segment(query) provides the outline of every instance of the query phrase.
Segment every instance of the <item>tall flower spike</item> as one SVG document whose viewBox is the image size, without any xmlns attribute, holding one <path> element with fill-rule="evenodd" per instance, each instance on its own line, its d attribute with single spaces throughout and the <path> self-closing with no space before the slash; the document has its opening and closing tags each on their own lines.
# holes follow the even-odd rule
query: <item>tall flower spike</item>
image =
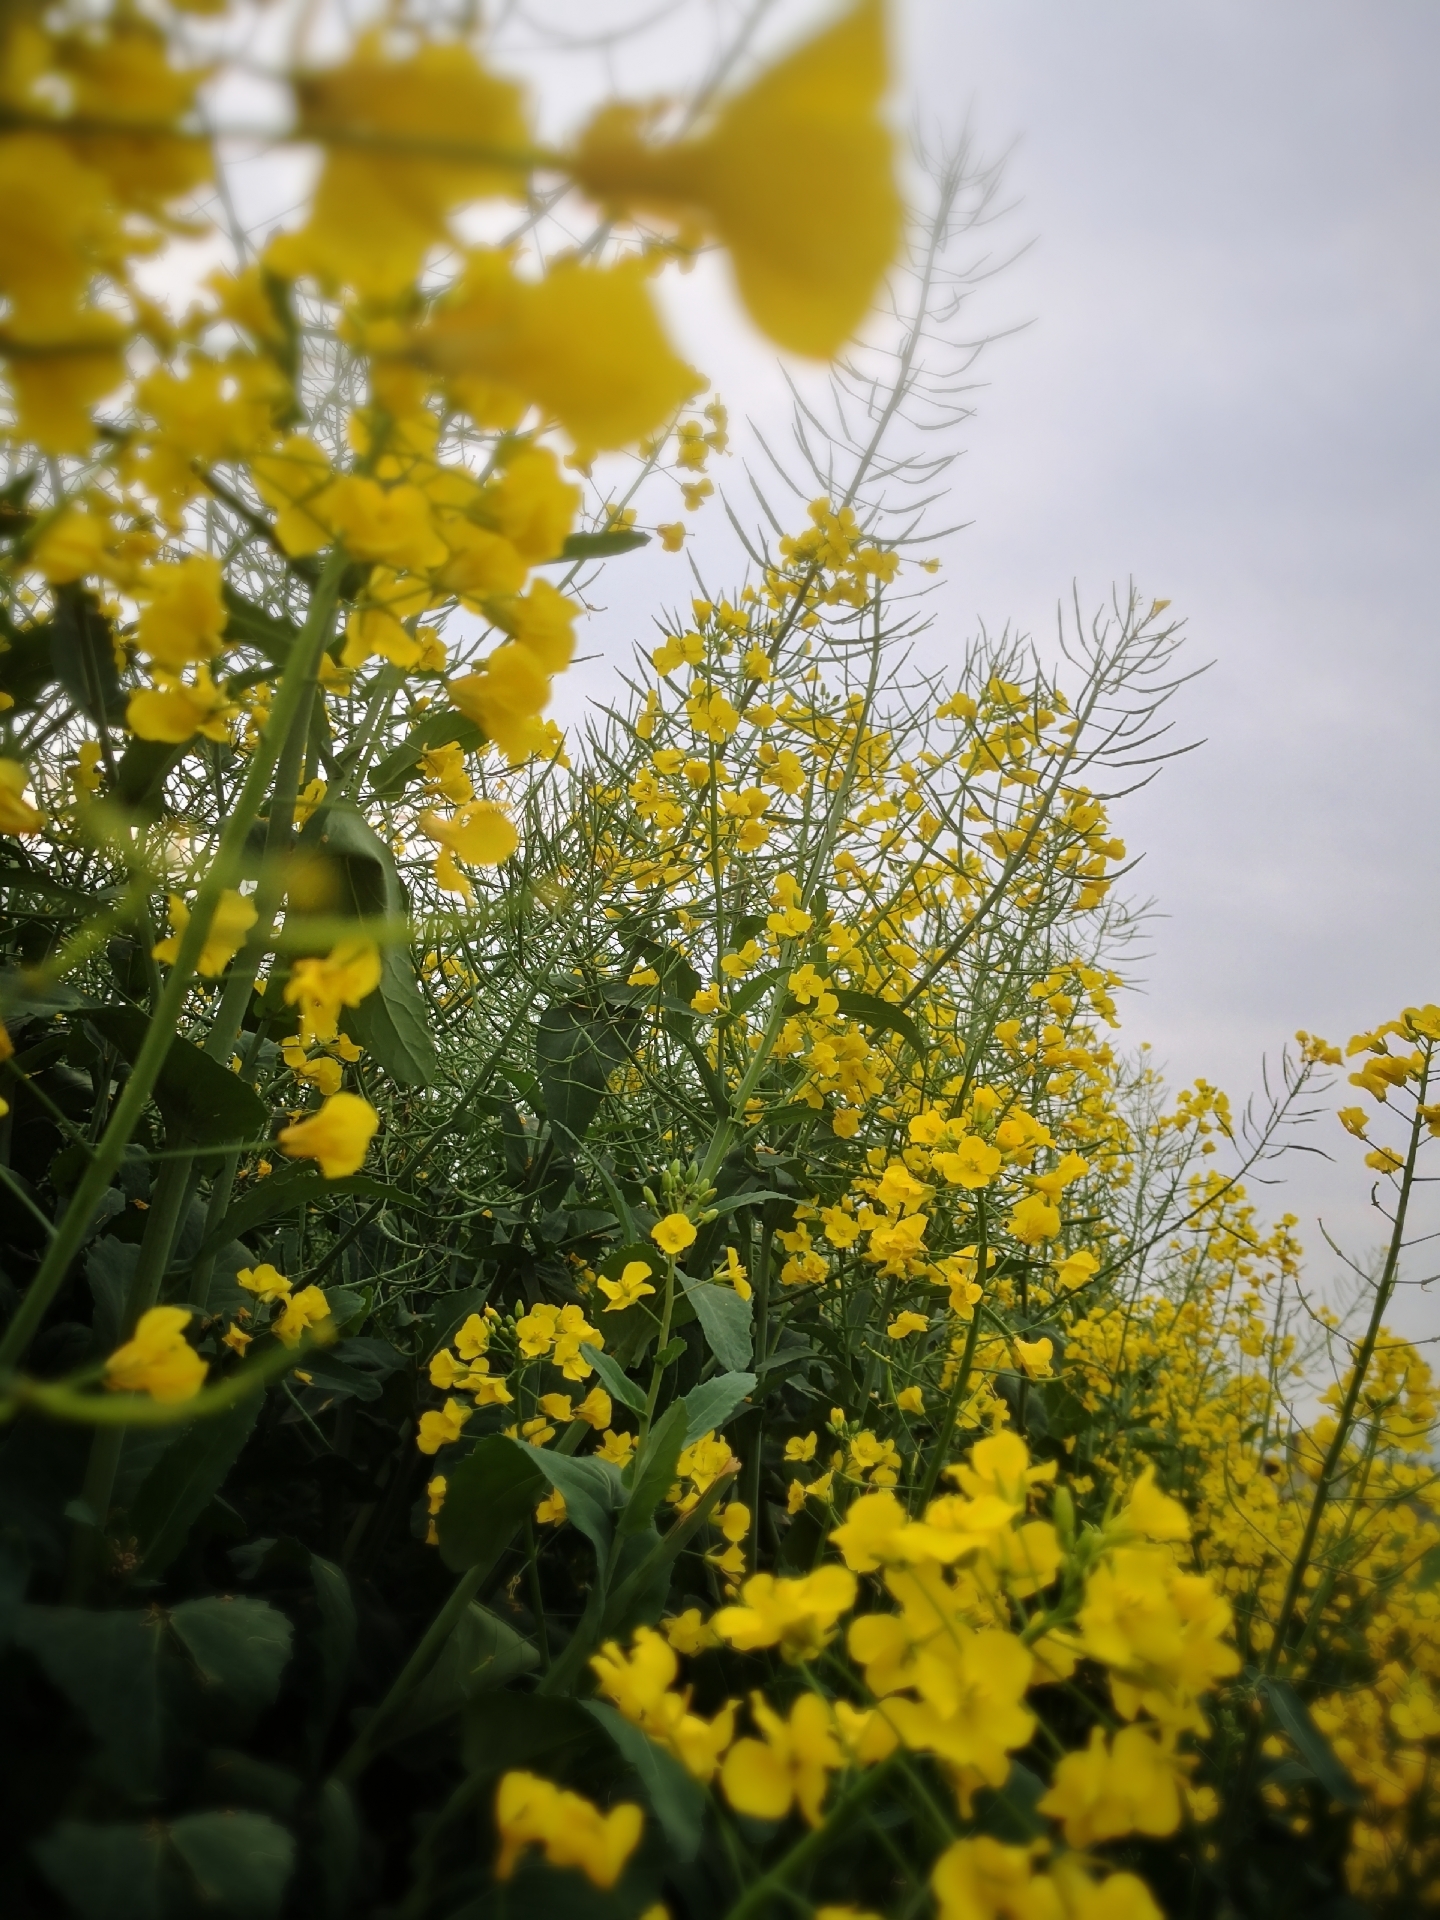
<svg viewBox="0 0 1440 1920">
<path fill-rule="evenodd" d="M 801 46 L 720 109 L 707 131 L 694 138 L 663 145 L 646 143 L 636 109 L 603 109 L 583 135 L 572 165 L 577 182 L 606 206 L 701 224 L 730 251 L 742 300 L 758 325 L 783 348 L 822 358 L 832 357 L 861 324 L 900 242 L 902 210 L 894 178 L 892 139 L 878 112 L 889 79 L 882 0 L 862 0 L 832 26 Z"/>
</svg>

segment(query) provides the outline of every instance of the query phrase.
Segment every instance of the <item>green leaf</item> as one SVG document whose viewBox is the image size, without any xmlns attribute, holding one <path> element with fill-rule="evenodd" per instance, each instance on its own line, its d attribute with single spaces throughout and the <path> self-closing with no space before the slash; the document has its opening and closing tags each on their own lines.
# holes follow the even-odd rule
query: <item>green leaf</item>
<svg viewBox="0 0 1440 1920">
<path fill-rule="evenodd" d="M 117 765 L 113 798 L 127 810 L 145 820 L 156 820 L 164 810 L 166 777 L 187 751 L 187 745 L 145 740 L 133 736 L 127 744 Z"/>
<path fill-rule="evenodd" d="M 222 589 L 228 615 L 225 637 L 231 644 L 248 645 L 265 654 L 275 666 L 284 666 L 299 630 L 289 622 L 276 618 L 243 599 L 227 582 Z"/>
<path fill-rule="evenodd" d="M 100 1745 L 112 1782 L 133 1795 L 146 1796 L 153 1786 L 160 1756 L 160 1702 L 158 1670 L 163 1638 L 163 1620 L 139 1611 L 93 1612 L 82 1608 L 26 1606 L 19 1611 L 15 1640 L 35 1657 L 50 1681 L 70 1702 Z"/>
<path fill-rule="evenodd" d="M 447 1487 L 445 1500 L 436 1523 L 441 1556 L 448 1568 L 457 1573 L 479 1565 L 493 1566 L 537 1501 L 545 1480 L 530 1450 L 498 1434 L 481 1439 L 467 1456 L 446 1470 Z"/>
<path fill-rule="evenodd" d="M 165 1122 L 167 1140 L 173 1145 L 212 1147 L 262 1140 L 269 1132 L 270 1110 L 251 1086 L 192 1043 L 177 1036 L 172 1039 L 155 1084 L 153 1096 Z M 151 1024 L 146 1016 L 129 1008 L 114 1007 L 92 1010 L 86 1020 L 133 1065 L 148 1035 Z"/>
<path fill-rule="evenodd" d="M 576 1701 L 537 1694 L 522 1694 L 501 1691 L 484 1693 L 468 1704 L 465 1720 L 464 1755 L 467 1771 L 485 1778 L 519 1767 L 541 1766 L 541 1771 L 550 1771 L 555 1754 L 576 1742 L 599 1746 L 595 1725 Z"/>
<path fill-rule="evenodd" d="M 487 1608 L 472 1601 L 458 1622 L 430 1669 L 385 1725 L 382 1744 L 389 1745 L 422 1732 L 460 1710 L 468 1701 L 487 1689 L 498 1688 L 539 1665 L 539 1655 L 533 1644 Z"/>
<path fill-rule="evenodd" d="M 1311 1716 L 1307 1707 L 1290 1683 L 1278 1677 L 1267 1677 L 1260 1681 L 1258 1689 L 1274 1721 L 1290 1741 L 1325 1793 L 1340 1805 L 1350 1808 L 1361 1806 L 1362 1797 L 1354 1781 Z"/>
<path fill-rule="evenodd" d="M 438 1062 L 410 952 L 395 943 L 381 948 L 381 983 L 354 1009 L 346 1009 L 342 1023 L 346 1033 L 373 1056 L 378 1065 L 401 1085 L 422 1086 L 434 1085 Z M 339 805 L 320 808 L 306 825 L 299 842 L 302 852 L 325 860 L 334 873 L 339 913 L 364 918 L 408 919 L 409 900 L 390 851 L 357 810 Z"/>
<path fill-rule="evenodd" d="M 610 557 L 636 550 L 650 543 L 650 536 L 646 533 L 632 529 L 617 528 L 605 531 L 573 533 L 566 538 L 557 559 L 565 561 Z"/>
<path fill-rule="evenodd" d="M 257 1419 L 263 1394 L 252 1393 L 232 1408 L 181 1430 L 141 1485 L 128 1517 L 128 1530 L 134 1537 L 142 1571 L 152 1574 L 165 1570 L 184 1547 L 190 1528 L 222 1484 L 246 1442 Z"/>
<path fill-rule="evenodd" d="M 222 1251 L 225 1247 L 278 1215 L 332 1198 L 349 1196 L 383 1200 L 385 1204 L 415 1211 L 427 1211 L 432 1203 L 425 1197 L 415 1196 L 364 1174 L 328 1180 L 310 1165 L 284 1166 L 253 1185 L 228 1211 L 216 1230 L 207 1236 L 195 1257 L 197 1262 Z"/>
<path fill-rule="evenodd" d="M 317 1745 L 322 1742 L 343 1697 L 354 1659 L 357 1634 L 357 1615 L 348 1579 L 343 1570 L 318 1554 L 310 1554 L 310 1571 L 320 1617 L 320 1628 L 316 1638 L 320 1671 L 319 1698 L 310 1729 Z"/>
<path fill-rule="evenodd" d="M 639 1778 L 643 1790 L 673 1852 L 684 1863 L 694 1859 L 700 1848 L 706 1799 L 702 1788 L 690 1777 L 670 1753 L 652 1743 L 644 1733 L 608 1704 L 592 1700 L 583 1703 L 586 1712 L 598 1723 Z"/>
<path fill-rule="evenodd" d="M 930 1050 L 916 1022 L 900 1008 L 877 996 L 850 989 L 836 989 L 839 1013 L 864 1025 L 891 1030 L 906 1041 L 922 1059 Z"/>
<path fill-rule="evenodd" d="M 712 1352 L 722 1368 L 730 1373 L 746 1370 L 751 1359 L 753 1342 L 751 1306 L 732 1289 L 692 1279 L 681 1271 L 678 1276 L 695 1311 Z"/>
<path fill-rule="evenodd" d="M 671 1405 L 650 1431 L 635 1462 L 630 1493 L 619 1522 L 619 1531 L 622 1537 L 636 1534 L 646 1527 L 675 1479 L 676 1462 L 686 1439 L 686 1409 L 681 1401 Z"/>
<path fill-rule="evenodd" d="M 193 1875 L 206 1909 L 224 1914 L 228 1920 L 271 1920 L 279 1913 L 294 1866 L 295 1846 L 290 1832 L 262 1813 L 229 1810 L 190 1814 L 174 1822 L 170 1830 L 171 1841 Z"/>
<path fill-rule="evenodd" d="M 977 1800 L 977 1816 L 980 1829 L 1011 1845 L 1027 1845 L 1041 1837 L 1047 1830 L 1045 1818 L 1037 1812 L 1037 1804 L 1046 1792 L 1045 1782 L 1021 1762 L 1012 1759 L 1004 1785 L 997 1789 L 983 1789 Z"/>
<path fill-rule="evenodd" d="M 754 1389 L 757 1375 L 747 1371 L 723 1373 L 702 1383 L 685 1396 L 681 1403 L 686 1415 L 686 1444 L 690 1444 L 702 1434 L 718 1431 Z"/>
<path fill-rule="evenodd" d="M 184 1602 L 174 1608 L 170 1617 L 174 1631 L 188 1650 L 206 1681 L 223 1689 L 243 1708 L 256 1713 L 274 1700 L 291 1653 L 293 1630 L 289 1620 L 266 1602 L 254 1598 L 218 1597 Z"/>
<path fill-rule="evenodd" d="M 81 1920 L 160 1920 L 164 1833 L 158 1826 L 63 1820 L 33 1846 L 33 1854 L 45 1878 Z"/>
<path fill-rule="evenodd" d="M 50 645 L 53 673 L 73 703 L 95 725 L 119 719 L 123 706 L 111 628 L 94 595 L 74 584 L 55 589 L 55 612 L 50 627 Z"/>
<path fill-rule="evenodd" d="M 580 1353 L 593 1366 L 603 1385 L 613 1398 L 636 1413 L 644 1413 L 647 1405 L 646 1395 L 623 1371 L 611 1357 L 589 1344 L 581 1344 Z"/>
<path fill-rule="evenodd" d="M 410 781 L 418 776 L 421 757 L 435 748 L 452 743 L 467 751 L 478 751 L 487 742 L 482 728 L 449 707 L 427 714 L 411 732 L 378 765 L 371 776 L 370 789 L 377 797 L 391 798 L 399 794 Z"/>
<path fill-rule="evenodd" d="M 317 1835 L 309 1852 L 321 1881 L 321 1912 L 324 1920 L 348 1920 L 354 1909 L 353 1893 L 359 1856 L 360 1828 L 352 1798 L 345 1784 L 332 1777 L 323 1783 L 316 1812 Z"/>
<path fill-rule="evenodd" d="M 598 1564 L 603 1568 L 611 1545 L 611 1514 L 621 1502 L 622 1493 L 618 1473 L 610 1464 L 593 1458 L 578 1459 L 526 1446 L 523 1451 L 531 1455 L 541 1475 L 565 1498 L 568 1520 L 589 1540 L 595 1550 Z"/>
<path fill-rule="evenodd" d="M 595 1010 L 578 1000 L 548 1006 L 538 1019 L 535 1040 L 536 1066 L 545 1108 L 557 1143 L 563 1151 L 573 1154 L 596 1116 L 611 1074 L 630 1059 L 638 1022 L 632 1018 Z"/>
</svg>

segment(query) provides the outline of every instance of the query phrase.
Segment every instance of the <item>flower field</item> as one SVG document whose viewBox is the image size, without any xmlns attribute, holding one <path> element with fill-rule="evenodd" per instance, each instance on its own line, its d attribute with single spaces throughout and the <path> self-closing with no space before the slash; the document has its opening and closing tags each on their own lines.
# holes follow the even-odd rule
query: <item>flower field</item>
<svg viewBox="0 0 1440 1920">
<path fill-rule="evenodd" d="M 1167 603 L 1133 595 L 1068 618 L 1055 664 L 1009 634 L 960 645 L 926 626 L 962 379 L 945 343 L 966 288 L 956 257 L 993 184 L 961 155 L 911 167 L 893 140 L 884 7 L 858 0 L 754 57 L 739 26 L 705 88 L 661 103 L 612 100 L 558 146 L 467 6 L 398 5 L 365 17 L 246 0 L 17 2 L 0 11 L 0 573 L 0 1625 L 3 1911 L 94 1920 L 780 1920 L 1398 1920 L 1440 1905 L 1440 1518 L 1431 1369 L 1389 1323 L 1440 1130 L 1440 1005 L 1400 1007 L 1342 1044 L 1299 1033 L 1262 1108 L 1237 1115 L 1216 1086 L 1170 1089 L 1119 1029 L 1140 926 L 1113 808 L 1161 762 L 1189 668 Z M 784 352 L 834 364 L 833 418 L 802 402 L 775 490 L 731 476 L 728 412 L 670 337 L 659 284 L 717 250 L 751 324 Z M 746 566 L 723 586 L 694 571 L 568 740 L 548 712 L 594 608 L 644 544 L 680 555 L 722 482 Z M 1344 1179 L 1372 1189 L 1383 1246 L 1349 1314 L 1324 1304 L 1289 1217 L 1261 1211 L 1275 1161 L 1312 1119 Z M 236 140 L 313 157 L 304 203 L 261 242 L 241 231 L 226 181 Z M 228 263 L 173 301 L 146 274 L 169 248 L 210 244 Z"/>
</svg>

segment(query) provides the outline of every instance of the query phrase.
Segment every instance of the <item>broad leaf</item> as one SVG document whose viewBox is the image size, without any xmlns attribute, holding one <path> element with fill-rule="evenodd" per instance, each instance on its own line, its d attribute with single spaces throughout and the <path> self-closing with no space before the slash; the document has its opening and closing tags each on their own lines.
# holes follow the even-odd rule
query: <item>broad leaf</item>
<svg viewBox="0 0 1440 1920">
<path fill-rule="evenodd" d="M 279 1913 L 294 1866 L 295 1848 L 292 1836 L 275 1821 L 260 1813 L 228 1810 L 192 1814 L 175 1821 L 170 1830 L 171 1841 L 196 1881 L 205 1911 L 222 1913 L 229 1920 L 271 1920 Z"/>
<path fill-rule="evenodd" d="M 293 1631 L 290 1621 L 263 1600 L 241 1597 L 218 1597 L 184 1602 L 175 1607 L 170 1616 L 173 1629 L 188 1650 L 206 1681 L 221 1688 L 242 1708 L 255 1713 L 274 1700 L 291 1653 Z"/>
<path fill-rule="evenodd" d="M 391 942 L 381 949 L 381 983 L 354 1009 L 346 1009 L 342 1023 L 347 1034 L 370 1053 L 380 1067 L 401 1085 L 428 1086 L 434 1083 L 439 1064 L 409 950 Z M 408 918 L 409 901 L 389 848 L 355 809 L 333 805 L 321 809 L 308 821 L 299 841 L 303 852 L 328 864 L 335 884 L 337 911 L 358 917 Z"/>
<path fill-rule="evenodd" d="M 159 1826 L 63 1820 L 33 1846 L 33 1854 L 45 1878 L 81 1920 L 160 1920 L 164 1833 Z"/>
<path fill-rule="evenodd" d="M 635 1461 L 631 1490 L 619 1523 L 621 1536 L 635 1535 L 648 1525 L 658 1506 L 675 1479 L 676 1462 L 686 1440 L 686 1411 L 683 1403 L 677 1402 L 671 1405 L 651 1429 Z"/>
<path fill-rule="evenodd" d="M 540 1473 L 565 1498 L 568 1519 L 591 1543 L 595 1550 L 598 1564 L 603 1568 L 609 1551 L 611 1536 L 611 1516 L 623 1497 L 618 1474 L 610 1464 L 593 1458 L 573 1458 L 537 1448 L 526 1447 Z"/>
<path fill-rule="evenodd" d="M 753 1348 L 752 1307 L 732 1289 L 693 1279 L 683 1273 L 678 1275 L 716 1360 L 728 1372 L 741 1372 L 749 1366 Z"/>
<path fill-rule="evenodd" d="M 159 1665 L 165 1629 L 160 1617 L 132 1610 L 101 1613 L 77 1607 L 22 1607 L 16 1625 L 16 1640 L 34 1656 L 53 1685 L 65 1696 L 99 1742 L 111 1780 L 132 1795 L 146 1796 L 154 1784 L 160 1753 Z"/>
<path fill-rule="evenodd" d="M 535 1041 L 536 1065 L 546 1112 L 559 1148 L 572 1155 L 596 1116 L 611 1074 L 629 1060 L 638 1023 L 632 1018 L 595 1010 L 578 1000 L 547 1007 L 538 1020 Z"/>
<path fill-rule="evenodd" d="M 619 1753 L 634 1770 L 671 1848 L 682 1862 L 694 1860 L 702 1838 L 705 1803 L 705 1793 L 668 1751 L 653 1744 L 646 1735 L 608 1704 L 592 1700 L 584 1703 L 585 1709 L 609 1736 Z"/>
<path fill-rule="evenodd" d="M 251 1086 L 192 1043 L 177 1036 L 172 1039 L 155 1084 L 153 1096 L 165 1122 L 167 1139 L 173 1145 L 213 1147 L 263 1140 L 269 1133 L 270 1110 Z M 89 1011 L 87 1021 L 133 1065 L 151 1029 L 148 1017 L 132 1009 L 113 1007 Z"/>
<path fill-rule="evenodd" d="M 538 1652 L 530 1642 L 487 1608 L 472 1602 L 463 1614 L 428 1672 L 386 1723 L 383 1738 L 386 1745 L 414 1736 L 459 1711 L 466 1702 L 486 1690 L 501 1687 L 540 1664 Z"/>
<path fill-rule="evenodd" d="M 447 1491 L 436 1525 L 441 1557 L 452 1571 L 461 1572 L 478 1565 L 493 1566 L 540 1496 L 545 1480 L 531 1451 L 498 1434 L 481 1439 L 466 1457 L 446 1469 Z"/>
<path fill-rule="evenodd" d="M 611 557 L 641 548 L 649 543 L 650 535 L 634 529 L 617 528 L 604 531 L 573 533 L 567 536 L 557 559 L 567 561 Z"/>
<path fill-rule="evenodd" d="M 599 1349 L 584 1343 L 580 1350 L 583 1357 L 593 1366 L 603 1385 L 613 1398 L 637 1414 L 646 1411 L 647 1397 L 637 1384 L 630 1380 L 614 1360 Z"/>
<path fill-rule="evenodd" d="M 391 798 L 400 793 L 411 780 L 418 777 L 422 756 L 435 748 L 453 743 L 468 751 L 478 751 L 485 743 L 486 737 L 481 728 L 449 707 L 436 712 L 427 713 L 414 729 L 378 765 L 371 776 L 370 790 L 379 797 Z"/>
<path fill-rule="evenodd" d="M 249 1437 L 258 1416 L 263 1395 L 254 1392 L 227 1411 L 205 1419 L 180 1432 L 142 1484 L 128 1516 L 128 1531 L 134 1536 L 142 1570 L 156 1574 L 168 1567 L 184 1546 L 190 1528 L 222 1484 Z"/>
<path fill-rule="evenodd" d="M 702 1383 L 685 1395 L 681 1403 L 686 1413 L 686 1445 L 705 1433 L 718 1431 L 752 1392 L 756 1384 L 756 1375 L 751 1371 L 724 1373 Z"/>
<path fill-rule="evenodd" d="M 1339 1804 L 1348 1808 L 1361 1806 L 1362 1797 L 1355 1783 L 1291 1684 L 1279 1677 L 1267 1677 L 1259 1683 L 1259 1690 L 1275 1722 L 1291 1742 L 1323 1791 Z"/>
<path fill-rule="evenodd" d="M 864 1025 L 893 1031 L 910 1045 L 919 1057 L 923 1057 L 930 1051 L 916 1022 L 900 1008 L 878 996 L 851 989 L 835 989 L 839 1013 Z"/>
</svg>

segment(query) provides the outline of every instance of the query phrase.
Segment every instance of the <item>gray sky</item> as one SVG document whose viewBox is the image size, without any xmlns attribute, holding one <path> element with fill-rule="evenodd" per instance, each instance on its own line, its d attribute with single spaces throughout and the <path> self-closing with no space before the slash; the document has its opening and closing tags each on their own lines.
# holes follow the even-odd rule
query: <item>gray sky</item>
<svg viewBox="0 0 1440 1920">
<path fill-rule="evenodd" d="M 1090 0 L 913 0 L 901 10 L 906 94 L 925 123 L 951 131 L 967 120 L 987 154 L 1011 150 L 1006 181 L 1016 206 L 994 239 L 1027 254 L 977 296 L 969 319 L 978 330 L 1033 323 L 990 351 L 956 486 L 957 515 L 974 523 L 948 544 L 935 645 L 1011 622 L 1044 640 L 1072 583 L 1095 606 L 1131 577 L 1187 619 L 1192 662 L 1215 665 L 1179 697 L 1179 732 L 1207 743 L 1126 806 L 1122 825 L 1159 912 L 1142 990 L 1126 1007 L 1125 1038 L 1149 1040 L 1177 1083 L 1204 1073 L 1242 1102 L 1297 1027 L 1338 1039 L 1440 992 L 1433 848 L 1440 669 L 1429 577 L 1437 549 L 1440 299 L 1440 12 L 1425 0 L 1190 0 Z M 1299 1213 L 1316 1280 L 1335 1273 L 1315 1216 L 1356 1252 L 1379 1238 L 1359 1153 L 1328 1115 L 1307 1135 L 1337 1158 L 1292 1157 L 1271 1205 Z M 773 421 L 782 401 L 761 345 L 734 341 L 736 322 L 701 272 L 676 314 L 696 357 L 728 398 Z M 690 590 L 682 561 L 646 554 L 625 579 L 613 570 L 592 633 L 612 661 L 661 596 L 683 600 Z M 1436 1329 L 1435 1303 L 1413 1294 L 1396 1317 L 1416 1332 Z M 575 680 L 598 690 L 608 673 L 598 662 Z"/>
</svg>

